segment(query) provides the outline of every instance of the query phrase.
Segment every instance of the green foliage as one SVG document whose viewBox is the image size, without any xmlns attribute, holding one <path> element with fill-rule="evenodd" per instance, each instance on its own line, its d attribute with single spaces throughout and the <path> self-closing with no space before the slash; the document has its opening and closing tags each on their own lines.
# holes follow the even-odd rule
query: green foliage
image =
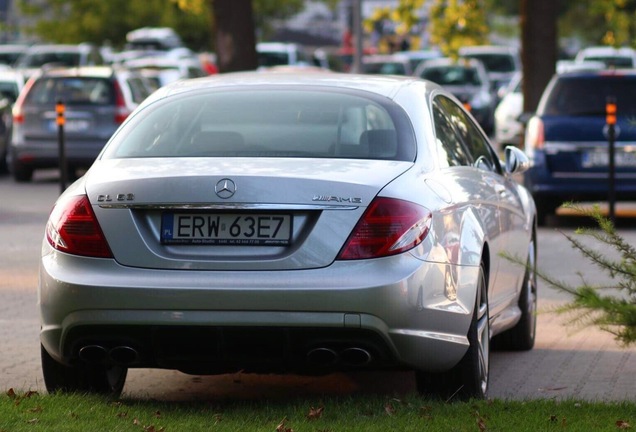
<svg viewBox="0 0 636 432">
<path fill-rule="evenodd" d="M 148 26 L 164 26 L 173 27 L 182 37 L 185 43 L 193 48 L 198 49 L 203 46 L 210 46 L 210 14 L 196 14 L 181 10 L 173 0 L 111 0 L 105 1 L 83 0 L 48 0 L 36 3 L 28 0 L 20 0 L 18 4 L 24 14 L 34 19 L 34 25 L 24 30 L 48 42 L 67 43 L 91 42 L 99 45 L 108 40 L 114 47 L 120 48 L 124 46 L 126 33 L 137 28 Z"/>
<path fill-rule="evenodd" d="M 101 431 L 248 431 L 252 432 L 339 431 L 383 432 L 388 431 L 467 431 L 507 431 L 524 432 L 547 431 L 615 431 L 631 428 L 635 421 L 636 404 L 630 401 L 621 403 L 595 403 L 546 399 L 531 401 L 478 400 L 451 404 L 424 399 L 413 395 L 394 397 L 382 395 L 358 395 L 349 397 L 325 396 L 318 398 L 301 398 L 290 395 L 285 401 L 272 399 L 215 401 L 213 393 L 208 400 L 197 402 L 164 402 L 124 399 L 114 401 L 90 395 L 72 394 L 39 395 L 35 392 L 20 393 L 10 390 L 0 396 L 0 431 L 66 431 L 70 432 Z"/>
<path fill-rule="evenodd" d="M 453 58 L 457 58 L 459 49 L 463 46 L 481 45 L 487 43 L 489 30 L 487 23 L 485 6 L 483 0 L 434 0 L 430 10 L 431 26 L 431 41 L 433 45 L 438 46 L 444 54 Z"/>
<path fill-rule="evenodd" d="M 211 50 L 213 41 L 213 15 L 211 11 L 212 0 L 110 0 L 106 1 L 86 0 L 44 0 L 36 2 L 32 0 L 18 0 L 18 5 L 22 13 L 32 18 L 35 24 L 23 30 L 48 42 L 63 43 L 91 42 L 99 45 L 107 41 L 116 48 L 124 48 L 126 32 L 142 27 L 172 27 L 181 37 L 187 46 L 195 50 Z M 269 25 L 275 20 L 284 19 L 302 10 L 304 4 L 304 0 L 253 0 L 255 26 L 261 36 L 266 36 L 271 29 Z M 322 0 L 331 7 L 335 7 L 337 0 Z"/>
<path fill-rule="evenodd" d="M 581 285 L 572 286 L 539 271 L 538 276 L 554 288 L 571 294 L 571 301 L 555 309 L 557 313 L 570 315 L 569 324 L 581 326 L 597 326 L 601 329 L 614 335 L 617 342 L 626 346 L 636 343 L 636 248 L 626 242 L 617 232 L 613 223 L 603 215 L 599 207 L 585 208 L 570 203 L 566 205 L 581 214 L 594 220 L 598 228 L 580 228 L 575 231 L 575 235 L 564 234 L 573 247 L 597 267 L 608 275 L 613 284 L 609 285 L 589 285 L 581 274 Z M 585 242 L 585 238 L 592 239 L 595 243 L 603 246 L 602 252 Z"/>
</svg>

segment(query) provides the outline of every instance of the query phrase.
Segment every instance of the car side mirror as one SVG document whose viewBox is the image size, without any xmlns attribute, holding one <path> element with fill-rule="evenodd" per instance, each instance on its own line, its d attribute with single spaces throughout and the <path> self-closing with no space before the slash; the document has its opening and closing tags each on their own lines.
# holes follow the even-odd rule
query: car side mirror
<svg viewBox="0 0 636 432">
<path fill-rule="evenodd" d="M 530 166 L 530 162 L 528 157 L 523 151 L 518 148 L 514 146 L 506 146 L 504 151 L 505 167 L 507 174 L 518 174 L 523 172 L 527 170 Z"/>
</svg>

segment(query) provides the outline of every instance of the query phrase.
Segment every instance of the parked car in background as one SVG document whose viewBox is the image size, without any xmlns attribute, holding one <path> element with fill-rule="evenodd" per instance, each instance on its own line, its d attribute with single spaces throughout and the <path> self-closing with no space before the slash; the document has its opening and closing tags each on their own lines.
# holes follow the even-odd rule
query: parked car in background
<svg viewBox="0 0 636 432">
<path fill-rule="evenodd" d="M 128 32 L 126 36 L 126 50 L 150 50 L 167 51 L 184 46 L 180 36 L 172 28 L 166 27 L 144 27 Z"/>
<path fill-rule="evenodd" d="M 494 45 L 482 45 L 478 46 L 467 46 L 460 48 L 459 53 L 461 57 L 473 58 L 481 61 L 485 67 L 491 84 L 492 90 L 496 92 L 501 88 L 507 86 L 512 79 L 515 73 L 521 72 L 521 63 L 519 51 L 516 47 Z"/>
<path fill-rule="evenodd" d="M 523 112 L 522 74 L 517 72 L 504 91 L 501 99 L 495 110 L 495 141 L 499 149 L 503 149 L 509 145 L 521 147 L 523 142 L 523 137 L 525 129 L 519 118 Z"/>
<path fill-rule="evenodd" d="M 12 108 L 20 93 L 25 83 L 23 75 L 18 71 L 11 69 L 0 70 L 0 173 L 5 173 L 7 170 L 7 155 L 11 140 L 13 119 L 12 116 Z"/>
<path fill-rule="evenodd" d="M 528 166 L 523 151 L 509 146 L 503 166 L 480 128 L 451 94 L 435 84 L 410 77 L 320 73 L 306 75 L 255 73 L 223 74 L 166 85 L 147 99 L 115 134 L 88 172 L 57 200 L 48 222 L 42 250 L 39 283 L 42 367 L 47 391 L 122 392 L 128 368 L 167 368 L 194 374 L 219 374 L 231 372 L 291 372 L 323 374 L 335 371 L 413 369 L 419 392 L 447 399 L 484 398 L 488 387 L 491 336 L 510 349 L 527 350 L 534 345 L 537 295 L 535 215 L 531 195 L 512 178 Z M 525 267 L 502 256 L 503 251 L 528 263 Z"/>
<path fill-rule="evenodd" d="M 403 75 L 408 76 L 412 75 L 411 63 L 408 57 L 399 54 L 381 55 L 373 55 L 363 56 L 362 61 L 363 72 L 367 74 L 398 75 Z"/>
<path fill-rule="evenodd" d="M 31 180 L 34 169 L 59 167 L 58 144 L 58 128 L 56 124 L 56 105 L 59 100 L 65 104 L 65 144 L 70 176 L 74 176 L 76 170 L 90 166 L 112 134 L 126 118 L 151 92 L 151 88 L 143 77 L 135 72 L 103 66 L 91 67 L 50 69 L 38 72 L 27 84 L 13 107 L 13 134 L 7 157 L 9 167 L 15 180 L 21 182 Z"/>
<path fill-rule="evenodd" d="M 15 64 L 15 68 L 19 70 L 28 78 L 42 67 L 74 67 L 100 65 L 105 64 L 99 48 L 92 44 L 84 43 L 75 45 L 46 44 L 30 46 L 18 59 Z"/>
<path fill-rule="evenodd" d="M 422 61 L 434 59 L 443 57 L 443 54 L 437 49 L 432 48 L 430 49 L 421 50 L 405 51 L 401 51 L 396 54 L 408 57 L 411 66 L 411 70 L 415 71 L 417 67 Z"/>
<path fill-rule="evenodd" d="M 258 60 L 258 67 L 265 68 L 274 66 L 291 65 L 313 65 L 314 63 L 312 56 L 306 52 L 303 46 L 295 43 L 269 42 L 261 42 L 256 44 L 256 48 Z"/>
<path fill-rule="evenodd" d="M 17 60 L 23 52 L 27 50 L 28 45 L 24 44 L 0 44 L 0 64 L 12 67 L 14 66 Z"/>
<path fill-rule="evenodd" d="M 144 57 L 130 60 L 123 62 L 123 66 L 128 69 L 139 71 L 156 83 L 156 86 L 160 87 L 181 79 L 196 78 L 208 75 L 203 69 L 201 61 L 196 57 L 174 59 L 163 56 L 160 57 Z"/>
<path fill-rule="evenodd" d="M 633 48 L 627 47 L 616 48 L 609 46 L 595 46 L 582 49 L 578 52 L 575 58 L 575 62 L 594 61 L 599 61 L 604 63 L 606 67 L 621 68 L 632 68 L 636 67 L 636 52 Z"/>
<path fill-rule="evenodd" d="M 488 135 L 494 130 L 494 112 L 496 104 L 496 99 L 491 89 L 487 73 L 483 65 L 479 60 L 471 59 L 463 59 L 455 60 L 448 58 L 443 58 L 421 62 L 413 75 L 421 78 L 432 81 L 444 87 L 460 100 L 476 119 Z"/>
<path fill-rule="evenodd" d="M 543 223 L 564 201 L 586 201 L 607 200 L 609 187 L 609 174 L 608 140 L 606 120 L 606 104 L 609 97 L 615 98 L 617 106 L 616 145 L 615 163 L 616 169 L 616 196 L 618 200 L 636 200 L 636 129 L 633 122 L 636 117 L 636 71 L 617 69 L 612 70 L 580 71 L 555 75 L 544 92 L 535 115 L 528 123 L 525 140 L 526 152 L 532 160 L 532 167 L 526 174 L 525 181 L 535 200 L 538 210 L 539 222 Z"/>
</svg>

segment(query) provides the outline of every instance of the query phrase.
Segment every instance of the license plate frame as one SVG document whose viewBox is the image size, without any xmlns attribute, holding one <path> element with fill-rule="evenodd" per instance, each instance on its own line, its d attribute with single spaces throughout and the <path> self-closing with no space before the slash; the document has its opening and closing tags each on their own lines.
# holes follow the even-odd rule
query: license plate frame
<svg viewBox="0 0 636 432">
<path fill-rule="evenodd" d="M 287 246 L 291 243 L 293 220 L 291 213 L 273 212 L 244 213 L 240 212 L 205 212 L 177 211 L 175 212 L 164 212 L 161 216 L 161 225 L 160 238 L 161 244 L 168 245 L 236 246 Z"/>
<path fill-rule="evenodd" d="M 582 153 L 582 168 L 607 168 L 609 165 L 609 151 L 590 151 Z M 615 166 L 623 168 L 636 168 L 636 152 L 626 152 L 617 149 L 615 152 Z"/>
</svg>

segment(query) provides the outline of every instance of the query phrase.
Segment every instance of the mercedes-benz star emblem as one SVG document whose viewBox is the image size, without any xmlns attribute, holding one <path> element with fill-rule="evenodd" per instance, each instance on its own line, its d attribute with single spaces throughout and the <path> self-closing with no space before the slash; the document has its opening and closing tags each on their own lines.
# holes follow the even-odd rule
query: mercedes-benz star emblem
<svg viewBox="0 0 636 432">
<path fill-rule="evenodd" d="M 219 181 L 218 181 L 215 187 L 215 191 L 218 197 L 223 199 L 227 199 L 231 197 L 235 194 L 236 190 L 236 186 L 234 182 L 230 179 L 225 178 Z"/>
</svg>

